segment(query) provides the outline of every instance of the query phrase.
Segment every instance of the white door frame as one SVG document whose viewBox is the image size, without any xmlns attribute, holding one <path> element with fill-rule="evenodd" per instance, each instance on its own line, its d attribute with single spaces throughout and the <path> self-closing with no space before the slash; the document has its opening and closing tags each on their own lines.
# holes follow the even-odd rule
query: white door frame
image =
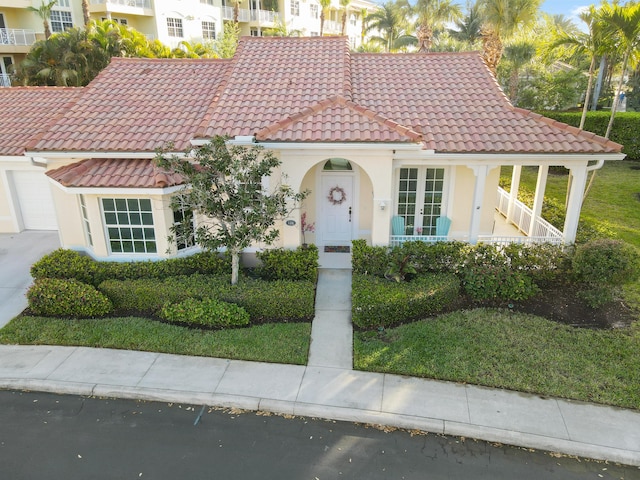
<svg viewBox="0 0 640 480">
<path fill-rule="evenodd" d="M 316 213 L 317 225 L 322 229 L 323 219 L 323 211 L 322 204 L 325 196 L 322 190 L 322 179 L 327 177 L 336 176 L 347 176 L 352 177 L 353 193 L 353 200 L 351 206 L 352 210 L 350 239 L 347 241 L 350 246 L 351 240 L 356 239 L 359 226 L 359 207 L 360 185 L 360 176 L 358 167 L 353 162 L 342 156 L 352 165 L 352 170 L 347 170 L 325 171 L 323 168 L 328 158 L 319 163 L 316 169 L 315 193 L 316 197 Z M 318 235 L 318 230 L 316 230 L 316 245 L 321 246 L 327 245 L 321 235 Z"/>
</svg>

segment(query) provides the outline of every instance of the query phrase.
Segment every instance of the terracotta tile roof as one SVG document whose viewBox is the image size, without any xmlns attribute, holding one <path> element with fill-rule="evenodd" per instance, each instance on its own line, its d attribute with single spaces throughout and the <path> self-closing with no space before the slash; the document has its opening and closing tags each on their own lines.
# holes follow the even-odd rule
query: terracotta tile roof
<svg viewBox="0 0 640 480">
<path fill-rule="evenodd" d="M 109 66 L 98 75 L 91 84 L 83 89 L 84 93 L 62 119 L 51 127 L 40 140 L 31 142 L 27 150 L 84 151 L 153 151 L 165 142 L 173 142 L 176 149 L 181 150 L 187 148 L 214 97 L 217 90 L 228 72 L 230 60 L 113 58 Z"/>
<path fill-rule="evenodd" d="M 241 40 L 234 58 L 230 60 L 116 59 L 88 86 L 73 107 L 40 137 L 28 144 L 27 150 L 151 152 L 166 141 L 173 141 L 177 150 L 185 149 L 192 138 L 208 138 L 218 134 L 230 136 L 247 135 L 275 141 L 366 141 L 383 142 L 416 141 L 421 134 L 424 148 L 446 153 L 618 153 L 621 145 L 512 106 L 477 53 L 385 54 L 350 54 L 346 37 L 300 38 L 245 38 Z"/>
<path fill-rule="evenodd" d="M 122 188 L 162 188 L 183 184 L 183 178 L 179 175 L 163 171 L 154 165 L 152 159 L 89 159 L 76 163 L 68 165 L 46 172 L 49 177 L 66 187 Z"/>
<path fill-rule="evenodd" d="M 67 111 L 82 92 L 83 88 L 37 87 L 12 87 L 10 88 L 0 88 L 0 155 L 22 155 L 28 142 L 33 138 L 38 136 L 45 132 L 48 126 Z"/>
<path fill-rule="evenodd" d="M 348 40 L 343 37 L 280 38 L 276 37 L 255 38 L 247 37 L 240 40 L 234 61 L 234 66 L 228 82 L 199 132 L 199 137 L 210 137 L 216 135 L 254 135 L 257 131 L 322 100 L 338 95 L 350 98 L 351 82 Z"/>
<path fill-rule="evenodd" d="M 256 134 L 256 140 L 310 142 L 420 142 L 423 136 L 412 130 L 382 116 L 371 110 L 366 109 L 340 96 L 335 96 L 304 109 L 297 113 L 263 129 Z"/>
<path fill-rule="evenodd" d="M 476 52 L 462 53 L 400 54 L 352 54 L 352 81 L 353 101 L 424 134 L 426 147 L 441 152 L 459 152 L 472 153 L 485 152 L 508 153 L 611 153 L 620 151 L 621 146 L 613 142 L 594 139 L 592 135 L 512 106 Z"/>
</svg>

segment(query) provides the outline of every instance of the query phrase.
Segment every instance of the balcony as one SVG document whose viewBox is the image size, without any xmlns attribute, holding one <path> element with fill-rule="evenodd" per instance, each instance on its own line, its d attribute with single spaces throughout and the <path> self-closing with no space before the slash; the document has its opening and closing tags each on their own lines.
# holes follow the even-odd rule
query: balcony
<svg viewBox="0 0 640 480">
<path fill-rule="evenodd" d="M 324 32 L 322 33 L 340 33 L 342 27 L 340 22 L 328 20 L 325 20 L 324 25 Z"/>
<path fill-rule="evenodd" d="M 153 15 L 152 4 L 151 0 L 90 0 L 90 12 L 95 13 L 109 12 L 110 13 L 119 13 L 151 16 Z"/>
<path fill-rule="evenodd" d="M 11 80 L 9 75 L 5 74 L 0 74 L 0 87 L 11 87 Z"/>
<path fill-rule="evenodd" d="M 30 46 L 34 44 L 36 40 L 36 35 L 33 30 L 15 29 L 10 29 L 2 28 L 0 31 L 0 45 Z"/>
<path fill-rule="evenodd" d="M 269 11 L 261 10 L 250 10 L 250 18 L 252 22 L 257 22 L 261 24 L 266 23 L 274 23 L 279 16 L 278 12 Z"/>
<path fill-rule="evenodd" d="M 222 16 L 223 20 L 234 20 L 234 8 L 229 6 L 222 6 Z M 251 18 L 250 11 L 246 9 L 238 9 L 238 22 L 249 22 Z"/>
</svg>

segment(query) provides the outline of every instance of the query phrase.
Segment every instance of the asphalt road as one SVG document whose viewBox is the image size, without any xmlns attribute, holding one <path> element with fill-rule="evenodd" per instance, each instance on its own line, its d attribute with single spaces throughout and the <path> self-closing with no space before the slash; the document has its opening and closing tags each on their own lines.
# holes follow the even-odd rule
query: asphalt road
<svg viewBox="0 0 640 480">
<path fill-rule="evenodd" d="M 50 394 L 0 391 L 0 480 L 55 479 L 151 479 L 155 480 L 236 479 L 320 480 L 337 479 L 520 479 L 640 479 L 640 469 L 636 468 L 550 455 L 545 453 L 432 434 L 424 435 L 398 430 L 387 432 L 362 425 L 306 418 L 287 418 L 280 416 L 207 408 L 200 406 L 65 396 Z"/>
</svg>

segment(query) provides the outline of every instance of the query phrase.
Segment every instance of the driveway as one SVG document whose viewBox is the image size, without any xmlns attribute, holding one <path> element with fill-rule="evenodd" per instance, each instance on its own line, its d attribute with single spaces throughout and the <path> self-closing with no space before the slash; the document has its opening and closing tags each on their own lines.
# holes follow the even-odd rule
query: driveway
<svg viewBox="0 0 640 480">
<path fill-rule="evenodd" d="M 25 295 L 32 281 L 30 274 L 30 266 L 45 254 L 60 247 L 58 231 L 25 231 L 17 234 L 0 233 L 0 328 L 25 309 L 27 304 Z"/>
</svg>

